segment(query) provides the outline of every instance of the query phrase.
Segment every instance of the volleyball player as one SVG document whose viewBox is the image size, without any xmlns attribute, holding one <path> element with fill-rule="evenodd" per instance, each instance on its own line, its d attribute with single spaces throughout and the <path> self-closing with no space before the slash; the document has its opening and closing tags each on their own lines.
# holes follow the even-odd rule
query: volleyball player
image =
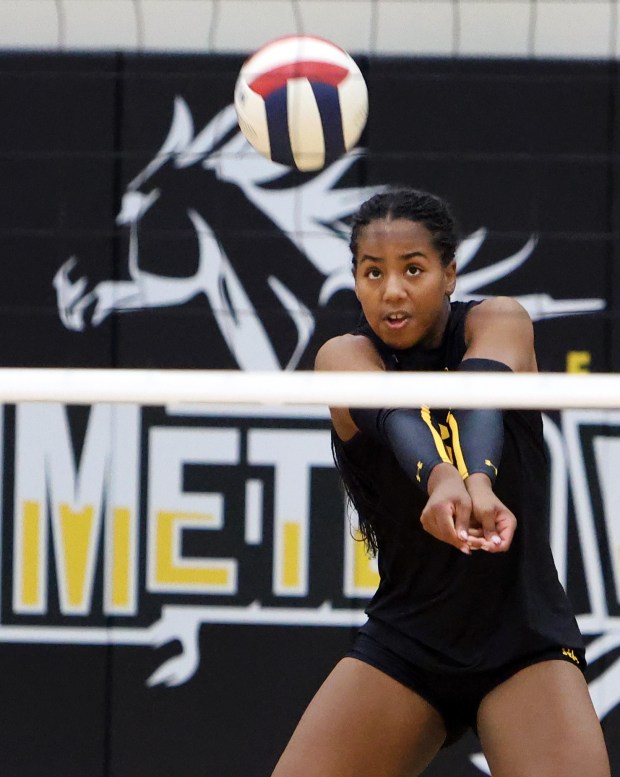
<svg viewBox="0 0 620 777">
<path fill-rule="evenodd" d="M 494 777 L 609 777 L 610 772 L 602 731 L 584 680 L 584 645 L 573 613 L 556 573 L 547 537 L 547 472 L 540 414 L 532 411 L 331 408 L 334 455 L 346 489 L 359 514 L 360 526 L 369 550 L 378 551 L 380 583 L 350 653 L 337 664 L 308 707 L 276 767 L 273 777 L 414 777 L 422 772 L 439 750 L 471 728 L 476 731 Z M 461 370 L 478 372 L 482 382 L 485 371 L 536 371 L 532 323 L 519 303 L 506 297 L 468 304 L 449 301 L 455 287 L 456 228 L 447 205 L 437 197 L 414 189 L 379 193 L 364 204 L 354 218 L 351 240 L 356 293 L 365 318 L 356 331 L 329 340 L 315 358 L 317 370 Z"/>
</svg>

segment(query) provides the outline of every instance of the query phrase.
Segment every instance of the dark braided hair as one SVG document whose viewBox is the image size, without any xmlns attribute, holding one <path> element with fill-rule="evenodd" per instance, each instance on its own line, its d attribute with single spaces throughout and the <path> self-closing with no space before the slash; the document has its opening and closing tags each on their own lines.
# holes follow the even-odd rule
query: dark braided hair
<svg viewBox="0 0 620 777">
<path fill-rule="evenodd" d="M 459 239 L 457 226 L 447 203 L 433 194 L 409 188 L 402 188 L 378 193 L 362 204 L 357 213 L 353 216 L 350 243 L 354 271 L 356 266 L 357 249 L 360 230 L 375 220 L 384 219 L 405 219 L 423 224 L 432 236 L 433 244 L 439 253 L 443 266 L 448 266 L 454 258 Z"/>
<path fill-rule="evenodd" d="M 358 531 L 369 556 L 374 557 L 378 551 L 379 539 L 377 535 L 381 522 L 378 516 L 379 511 L 380 497 L 372 481 L 368 479 L 368 468 L 372 471 L 377 471 L 378 462 L 376 450 L 362 442 L 361 450 L 354 459 L 348 452 L 346 446 L 332 428 L 331 440 L 333 459 L 348 501 L 355 509 L 358 517 L 357 522 Z M 357 460 L 361 457 L 364 459 L 364 465 Z"/>
</svg>

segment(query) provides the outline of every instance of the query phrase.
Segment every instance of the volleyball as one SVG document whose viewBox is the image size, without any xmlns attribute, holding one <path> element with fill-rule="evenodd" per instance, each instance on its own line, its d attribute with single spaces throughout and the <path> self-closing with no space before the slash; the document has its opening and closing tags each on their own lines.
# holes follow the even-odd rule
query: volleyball
<svg viewBox="0 0 620 777">
<path fill-rule="evenodd" d="M 257 152 L 274 161 L 304 171 L 319 170 L 356 145 L 366 124 L 368 113 L 368 91 L 363 75 L 354 60 L 346 51 L 325 39 L 305 35 L 279 38 L 261 47 L 242 66 L 235 86 L 234 103 L 241 132 Z"/>
</svg>

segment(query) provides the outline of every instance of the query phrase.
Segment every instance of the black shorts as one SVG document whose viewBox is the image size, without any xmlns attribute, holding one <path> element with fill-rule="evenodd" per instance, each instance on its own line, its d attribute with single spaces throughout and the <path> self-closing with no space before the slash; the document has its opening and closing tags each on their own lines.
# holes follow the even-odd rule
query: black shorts
<svg viewBox="0 0 620 777">
<path fill-rule="evenodd" d="M 479 705 L 485 696 L 494 688 L 525 667 L 544 661 L 557 659 L 567 661 L 585 669 L 585 656 L 583 651 L 559 647 L 532 654 L 500 668 L 486 671 L 455 673 L 443 673 L 422 669 L 398 655 L 368 634 L 361 631 L 348 655 L 373 666 L 412 690 L 431 704 L 443 718 L 447 734 L 443 747 L 453 744 L 470 729 L 477 733 L 476 721 Z"/>
</svg>

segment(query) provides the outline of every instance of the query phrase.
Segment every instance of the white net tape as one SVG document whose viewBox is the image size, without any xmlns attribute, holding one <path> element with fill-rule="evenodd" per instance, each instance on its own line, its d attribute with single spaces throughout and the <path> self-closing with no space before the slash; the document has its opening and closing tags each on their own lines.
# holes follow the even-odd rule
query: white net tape
<svg viewBox="0 0 620 777">
<path fill-rule="evenodd" d="M 168 405 L 192 403 L 213 403 L 259 405 L 314 405 L 356 407 L 493 407 L 505 409 L 620 408 L 620 376 L 615 374 L 511 373 L 470 373 L 294 372 L 250 372 L 215 370 L 23 369 L 2 368 L 0 372 L 0 402 L 62 402 L 68 404 L 115 403 L 136 403 L 144 405 Z"/>
</svg>

